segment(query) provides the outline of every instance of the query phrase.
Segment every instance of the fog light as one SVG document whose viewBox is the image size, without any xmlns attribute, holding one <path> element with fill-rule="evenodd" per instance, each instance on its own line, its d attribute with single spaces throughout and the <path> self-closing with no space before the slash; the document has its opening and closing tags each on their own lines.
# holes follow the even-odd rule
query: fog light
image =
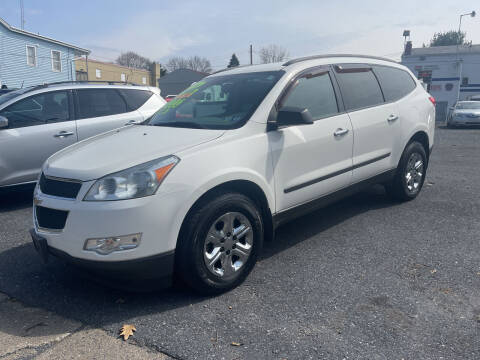
<svg viewBox="0 0 480 360">
<path fill-rule="evenodd" d="M 128 250 L 133 249 L 139 246 L 142 233 L 137 233 L 139 234 L 134 234 L 114 237 L 110 237 L 89 239 L 85 240 L 84 250 L 89 251 L 93 251 L 97 253 L 102 255 L 106 255 L 116 251 Z"/>
</svg>

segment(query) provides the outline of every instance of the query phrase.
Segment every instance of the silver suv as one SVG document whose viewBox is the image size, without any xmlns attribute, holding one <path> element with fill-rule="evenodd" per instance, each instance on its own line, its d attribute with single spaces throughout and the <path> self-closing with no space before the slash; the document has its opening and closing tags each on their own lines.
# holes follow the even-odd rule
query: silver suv
<svg viewBox="0 0 480 360">
<path fill-rule="evenodd" d="M 0 96 L 0 187 L 35 182 L 44 161 L 54 153 L 79 141 L 104 132 L 127 125 L 143 122 L 165 104 L 158 88 L 142 86 L 83 83 L 57 83 L 36 86 L 14 91 Z"/>
</svg>

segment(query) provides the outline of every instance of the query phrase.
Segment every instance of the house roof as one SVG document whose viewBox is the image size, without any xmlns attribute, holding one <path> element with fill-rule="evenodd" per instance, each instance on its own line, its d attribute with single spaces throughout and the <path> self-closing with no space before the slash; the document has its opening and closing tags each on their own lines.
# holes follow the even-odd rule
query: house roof
<svg viewBox="0 0 480 360">
<path fill-rule="evenodd" d="M 51 38 L 32 33 L 32 32 L 27 31 L 16 28 L 10 25 L 4 20 L 0 17 L 0 23 L 4 26 L 9 30 L 13 32 L 28 36 L 49 42 L 53 43 L 73 49 L 82 55 L 86 55 L 90 54 L 90 50 L 78 47 L 74 45 L 64 42 Z"/>
<path fill-rule="evenodd" d="M 443 46 L 439 46 L 420 48 L 412 48 L 411 55 L 407 55 L 403 54 L 402 57 L 415 56 L 440 55 L 446 55 L 459 53 L 460 54 L 480 53 L 480 43 L 475 45 L 464 45 L 458 46 L 458 51 L 456 45 Z"/>
</svg>

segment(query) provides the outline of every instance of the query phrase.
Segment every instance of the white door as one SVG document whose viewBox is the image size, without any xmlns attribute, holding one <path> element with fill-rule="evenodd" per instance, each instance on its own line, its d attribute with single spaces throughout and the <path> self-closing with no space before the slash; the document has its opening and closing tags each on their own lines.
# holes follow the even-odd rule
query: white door
<svg viewBox="0 0 480 360">
<path fill-rule="evenodd" d="M 77 141 L 75 121 L 71 119 L 69 107 L 69 97 L 67 91 L 56 91 L 37 94 L 20 100 L 3 109 L 0 114 L 8 119 L 9 124 L 8 128 L 0 129 L 0 186 L 35 181 L 45 160 L 54 153 Z"/>
<path fill-rule="evenodd" d="M 381 88 L 375 75 L 369 65 L 353 64 L 335 66 L 335 75 L 338 81 L 346 109 L 349 114 L 355 135 L 353 151 L 353 184 L 379 174 L 391 168 L 391 158 L 394 141 L 395 129 L 398 124 L 398 113 L 395 103 L 385 103 Z"/>
<path fill-rule="evenodd" d="M 314 124 L 284 127 L 268 133 L 273 159 L 277 213 L 292 207 L 318 198 L 350 185 L 352 174 L 352 158 L 353 136 L 352 128 L 348 115 L 344 113 L 340 113 L 330 75 L 328 71 L 321 71 L 317 69 L 314 74 L 304 74 L 293 84 L 293 88 L 285 99 L 281 101 L 280 107 L 287 106 L 307 108 L 315 119 Z"/>
<path fill-rule="evenodd" d="M 75 94 L 76 102 L 75 101 L 77 123 L 78 139 L 82 140 L 101 133 L 127 125 L 141 122 L 145 119 L 140 112 L 136 110 L 131 111 L 124 98 L 117 89 L 93 88 L 89 89 L 79 89 L 75 90 Z"/>
</svg>

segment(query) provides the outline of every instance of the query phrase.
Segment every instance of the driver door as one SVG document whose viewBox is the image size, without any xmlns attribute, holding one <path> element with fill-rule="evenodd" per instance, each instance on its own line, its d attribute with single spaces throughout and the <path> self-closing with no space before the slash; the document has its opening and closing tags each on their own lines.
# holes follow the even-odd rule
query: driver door
<svg viewBox="0 0 480 360">
<path fill-rule="evenodd" d="M 349 117 L 343 111 L 338 101 L 329 68 L 323 67 L 310 70 L 300 75 L 287 91 L 287 95 L 279 102 L 279 109 L 284 106 L 307 108 L 315 120 L 313 124 L 284 127 L 268 133 L 273 159 L 277 212 L 302 204 L 323 196 L 350 185 L 352 180 L 352 166 L 353 132 Z"/>
</svg>

